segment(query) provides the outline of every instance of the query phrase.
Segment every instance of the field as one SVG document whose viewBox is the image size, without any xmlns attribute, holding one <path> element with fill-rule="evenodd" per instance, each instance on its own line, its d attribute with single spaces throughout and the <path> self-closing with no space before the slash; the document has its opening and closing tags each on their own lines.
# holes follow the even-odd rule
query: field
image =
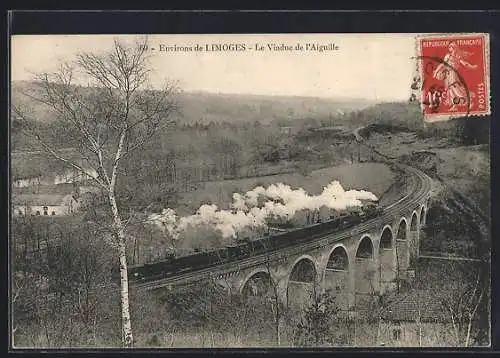
<svg viewBox="0 0 500 358">
<path fill-rule="evenodd" d="M 485 213 L 489 212 L 490 155 L 488 144 L 470 145 L 465 146 L 453 143 L 451 138 L 418 138 L 415 132 L 399 132 L 401 133 L 372 134 L 368 140 L 369 144 L 377 147 L 381 152 L 393 157 L 402 157 L 411 165 L 415 165 L 429 170 L 434 165 L 436 179 L 442 178 L 436 183 L 439 187 L 439 181 L 471 198 L 477 204 L 481 206 Z M 480 185 L 484 189 L 478 191 Z"/>
<path fill-rule="evenodd" d="M 394 174 L 386 165 L 378 163 L 358 163 L 354 164 L 346 164 L 312 171 L 309 175 L 303 175 L 299 173 L 283 174 L 234 180 L 216 181 L 204 182 L 201 188 L 189 193 L 182 194 L 179 202 L 185 204 L 185 211 L 196 209 L 201 205 L 211 203 L 218 205 L 221 209 L 228 209 L 229 205 L 232 201 L 232 194 L 236 192 L 240 193 L 244 193 L 258 186 L 262 186 L 266 187 L 272 184 L 281 183 L 289 185 L 293 188 L 302 188 L 312 195 L 318 195 L 322 191 L 324 186 L 328 185 L 332 181 L 337 180 L 342 184 L 345 190 L 353 189 L 370 191 L 379 197 L 388 190 L 394 180 Z"/>
<path fill-rule="evenodd" d="M 490 187 L 490 156 L 488 144 L 466 145 L 455 143 L 451 137 L 439 138 L 418 138 L 416 133 L 408 132 L 394 132 L 390 133 L 374 133 L 369 136 L 368 143 L 376 146 L 382 152 L 394 157 L 399 157 L 404 161 L 425 171 L 434 179 L 432 204 L 428 214 L 428 224 L 421 236 L 421 251 L 428 253 L 474 257 L 482 256 L 489 251 L 490 243 L 490 224 L 488 218 L 490 211 L 490 200 L 491 196 Z"/>
</svg>

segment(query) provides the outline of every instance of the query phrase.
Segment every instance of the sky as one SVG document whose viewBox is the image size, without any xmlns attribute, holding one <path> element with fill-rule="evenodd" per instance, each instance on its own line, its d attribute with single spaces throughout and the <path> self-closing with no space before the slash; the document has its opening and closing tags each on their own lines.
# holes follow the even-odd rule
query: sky
<svg viewBox="0 0 500 358">
<path fill-rule="evenodd" d="M 360 98 L 379 101 L 406 100 L 410 95 L 411 78 L 415 67 L 415 60 L 410 59 L 415 55 L 415 37 L 411 34 L 269 34 L 242 35 L 197 34 L 193 35 L 152 35 L 148 37 L 152 55 L 151 64 L 153 69 L 152 84 L 159 87 L 166 78 L 176 80 L 184 91 L 204 91 L 218 93 L 242 93 L 251 94 L 308 96 L 330 98 Z M 115 36 L 131 42 L 135 35 L 16 35 L 11 38 L 11 80 L 31 80 L 33 72 L 47 72 L 54 71 L 59 60 L 71 60 L 78 51 L 92 51 L 99 52 L 111 49 Z M 213 44 L 236 44 L 245 45 L 245 51 L 209 51 Z M 291 46 L 293 51 L 269 50 L 268 44 Z M 318 44 L 331 48 L 321 52 L 306 44 Z M 171 51 L 174 46 L 186 48 L 192 47 L 192 51 Z M 198 43 L 203 51 L 193 50 Z M 303 50 L 295 49 L 298 44 L 302 46 Z"/>
</svg>

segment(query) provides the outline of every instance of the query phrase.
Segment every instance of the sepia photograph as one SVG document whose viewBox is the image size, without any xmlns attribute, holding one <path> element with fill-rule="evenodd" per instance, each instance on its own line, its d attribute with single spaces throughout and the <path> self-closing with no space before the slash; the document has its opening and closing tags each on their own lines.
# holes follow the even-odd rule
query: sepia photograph
<svg viewBox="0 0 500 358">
<path fill-rule="evenodd" d="M 489 34 L 481 33 L 308 33 L 281 34 L 11 35 L 10 68 L 10 205 L 9 320 L 12 349 L 334 348 L 491 347 L 490 117 L 491 111 Z"/>
</svg>

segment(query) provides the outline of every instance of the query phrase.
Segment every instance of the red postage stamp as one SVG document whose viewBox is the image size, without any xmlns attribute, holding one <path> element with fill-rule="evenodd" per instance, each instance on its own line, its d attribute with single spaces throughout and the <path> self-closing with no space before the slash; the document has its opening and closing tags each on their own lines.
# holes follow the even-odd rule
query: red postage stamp
<svg viewBox="0 0 500 358">
<path fill-rule="evenodd" d="M 421 92 L 421 104 L 425 120 L 430 121 L 444 120 L 459 117 L 491 114 L 490 102 L 489 69 L 489 39 L 488 34 L 448 34 L 446 35 L 432 35 L 417 37 L 417 44 L 418 48 L 417 61 L 419 68 L 419 77 Z"/>
</svg>

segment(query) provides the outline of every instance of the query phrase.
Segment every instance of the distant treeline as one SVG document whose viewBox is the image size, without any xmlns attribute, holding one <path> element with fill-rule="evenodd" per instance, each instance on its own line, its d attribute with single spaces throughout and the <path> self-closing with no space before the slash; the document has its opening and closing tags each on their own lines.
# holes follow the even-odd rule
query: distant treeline
<svg viewBox="0 0 500 358">
<path fill-rule="evenodd" d="M 431 123 L 425 122 L 420 108 L 418 104 L 394 103 L 383 103 L 368 108 L 355 113 L 353 116 L 354 122 L 365 127 L 360 134 L 364 136 L 368 136 L 374 132 L 384 133 L 411 132 L 415 132 L 419 138 L 435 137 L 442 138 L 446 138 L 458 144 L 465 145 L 489 144 L 490 140 L 490 116 L 476 116 L 462 117 L 446 121 L 442 121 Z"/>
<path fill-rule="evenodd" d="M 434 123 L 425 123 L 419 106 L 412 103 L 383 103 L 360 110 L 306 118 L 277 119 L 267 124 L 257 121 L 211 122 L 207 123 L 202 119 L 177 122 L 176 126 L 160 130 L 143 149 L 128 159 L 119 180 L 120 202 L 138 209 L 154 206 L 153 210 L 177 203 L 178 193 L 192 191 L 205 182 L 258 176 L 305 170 L 312 165 L 335 165 L 355 160 L 356 148 L 352 134 L 354 128 L 365 127 L 360 133 L 367 138 L 372 132 L 392 133 L 404 131 L 415 132 L 419 138 L 431 137 L 446 138 L 462 145 L 469 145 L 489 143 L 489 129 L 490 119 L 486 117 L 469 117 Z M 63 164 L 44 155 L 27 153 L 12 158 L 12 177 L 29 177 L 62 171 Z M 72 146 L 57 134 L 57 121 L 29 123 L 40 130 L 48 142 L 58 149 Z M 19 119 L 12 119 L 12 149 L 17 150 L 33 150 L 33 139 L 27 138 L 20 129 Z"/>
</svg>

